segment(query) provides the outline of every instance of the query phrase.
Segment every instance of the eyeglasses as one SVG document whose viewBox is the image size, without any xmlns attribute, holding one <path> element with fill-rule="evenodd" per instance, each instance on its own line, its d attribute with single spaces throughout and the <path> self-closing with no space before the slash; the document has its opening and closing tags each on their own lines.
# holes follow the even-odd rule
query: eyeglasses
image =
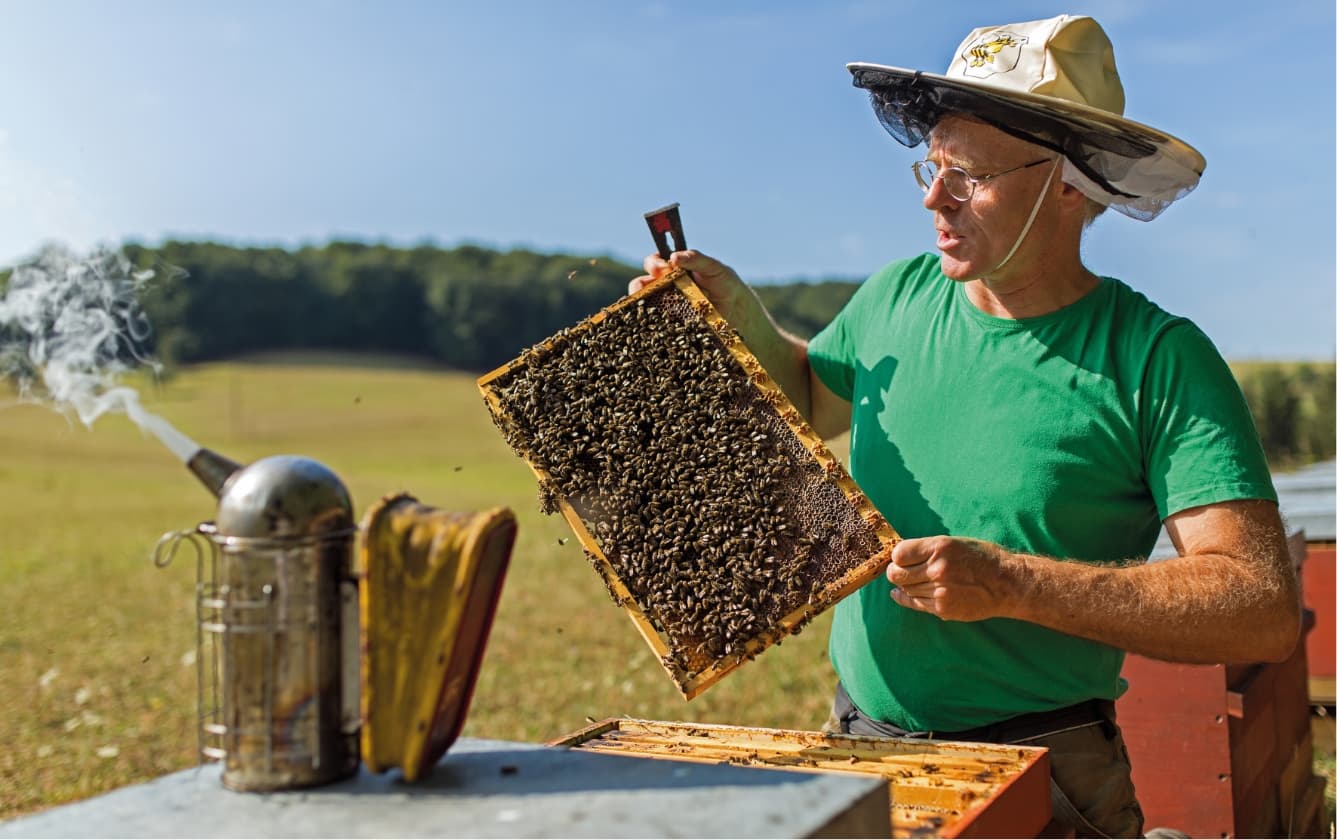
<svg viewBox="0 0 1337 840">
<path fill-rule="evenodd" d="M 1050 162 L 1054 158 L 1046 158 L 990 175 L 976 177 L 959 167 L 953 166 L 940 170 L 936 164 L 928 160 L 917 161 L 911 165 L 917 182 L 926 194 L 930 191 L 935 180 L 940 179 L 948 193 L 954 199 L 961 202 L 969 202 L 977 186 L 1007 174 Z"/>
</svg>

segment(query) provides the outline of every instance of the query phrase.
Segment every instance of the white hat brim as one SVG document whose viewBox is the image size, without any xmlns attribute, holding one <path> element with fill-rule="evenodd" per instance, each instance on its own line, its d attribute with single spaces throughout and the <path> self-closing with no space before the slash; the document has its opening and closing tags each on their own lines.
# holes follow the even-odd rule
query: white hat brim
<svg viewBox="0 0 1337 840">
<path fill-rule="evenodd" d="M 871 63 L 848 63 L 856 87 L 868 90 L 882 125 L 902 144 L 912 147 L 924 141 L 937 120 L 950 113 L 969 114 L 1013 136 L 1059 152 L 1066 158 L 1065 179 L 1094 199 L 1138 220 L 1150 220 L 1196 187 L 1205 168 L 1205 159 L 1200 152 L 1179 138 L 1116 113 L 1056 97 L 1020 91 L 967 79 Z"/>
<path fill-rule="evenodd" d="M 1099 131 L 1115 135 L 1133 135 L 1161 147 L 1172 147 L 1180 151 L 1183 156 L 1196 161 L 1195 171 L 1200 175 L 1205 169 L 1205 158 L 1197 149 L 1174 135 L 1099 108 L 1084 105 L 1065 99 L 1039 94 L 1011 90 L 984 83 L 922 71 L 864 62 L 852 62 L 845 66 L 858 80 L 861 73 L 882 74 L 895 79 L 915 79 L 919 83 L 943 87 L 967 93 L 978 93 L 1007 99 L 1019 106 L 1040 114 L 1071 122 L 1082 129 Z M 856 80 L 857 87 L 869 87 L 877 83 L 861 84 Z"/>
</svg>

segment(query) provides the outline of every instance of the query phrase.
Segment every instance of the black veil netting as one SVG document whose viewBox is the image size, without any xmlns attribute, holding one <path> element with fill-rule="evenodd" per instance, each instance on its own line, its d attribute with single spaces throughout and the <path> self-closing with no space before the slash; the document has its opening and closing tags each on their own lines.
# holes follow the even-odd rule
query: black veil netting
<svg viewBox="0 0 1337 840">
<path fill-rule="evenodd" d="M 852 67 L 855 87 L 867 89 L 877 119 L 892 136 L 909 148 L 926 141 L 934 125 L 949 114 L 968 114 L 1012 136 L 1059 153 L 1066 159 L 1064 178 L 1092 198 L 1143 222 L 1155 217 L 1171 203 L 1194 190 L 1205 164 L 1200 154 L 1177 139 L 1121 117 L 1047 97 L 1022 98 L 976 85 L 920 73 Z"/>
</svg>

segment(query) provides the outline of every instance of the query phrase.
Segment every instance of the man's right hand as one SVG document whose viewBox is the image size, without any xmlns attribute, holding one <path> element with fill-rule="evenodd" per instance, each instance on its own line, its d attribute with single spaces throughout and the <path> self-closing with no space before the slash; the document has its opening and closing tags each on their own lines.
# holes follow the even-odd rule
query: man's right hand
<svg viewBox="0 0 1337 840">
<path fill-rule="evenodd" d="M 697 285 L 726 320 L 733 324 L 745 322 L 752 313 L 744 311 L 749 307 L 757 307 L 757 301 L 732 268 L 700 252 L 691 249 L 672 253 L 667 261 L 657 254 L 651 254 L 645 258 L 643 266 L 646 274 L 630 280 L 627 293 L 633 293 L 674 269 L 682 269 L 690 272 Z"/>
</svg>

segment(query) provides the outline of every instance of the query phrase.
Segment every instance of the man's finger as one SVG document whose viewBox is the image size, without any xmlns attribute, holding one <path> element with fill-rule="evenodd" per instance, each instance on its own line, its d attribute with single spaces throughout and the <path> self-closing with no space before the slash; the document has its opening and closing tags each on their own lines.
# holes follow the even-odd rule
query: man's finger
<svg viewBox="0 0 1337 840">
<path fill-rule="evenodd" d="M 903 588 L 912 588 L 917 585 L 921 585 L 929 582 L 927 567 L 924 563 L 911 566 L 901 566 L 894 564 L 887 567 L 886 578 L 894 585 Z"/>
<path fill-rule="evenodd" d="M 896 588 L 891 591 L 891 598 L 898 604 L 905 607 L 926 612 L 933 612 L 935 603 L 933 598 L 929 597 L 918 597 L 911 594 L 902 589 Z"/>
<path fill-rule="evenodd" d="M 939 588 L 937 584 L 931 581 L 921 581 L 911 584 L 898 584 L 897 588 L 904 593 L 914 598 L 927 599 L 933 599 L 938 593 Z"/>
<path fill-rule="evenodd" d="M 717 260 L 691 248 L 683 251 L 675 251 L 670 257 L 669 264 L 673 267 L 689 271 L 694 274 L 711 276 L 725 273 L 728 269 Z"/>
<path fill-rule="evenodd" d="M 892 552 L 892 562 L 895 566 L 906 567 L 918 565 L 927 561 L 932 555 L 932 550 L 923 539 L 906 539 L 897 543 Z"/>
<path fill-rule="evenodd" d="M 653 278 L 647 275 L 643 275 L 632 279 L 628 285 L 628 294 L 633 294 L 653 281 Z"/>
<path fill-rule="evenodd" d="M 669 256 L 669 264 L 675 267 L 690 270 L 707 268 L 708 264 L 716 262 L 714 260 L 692 249 L 676 251 Z"/>
<path fill-rule="evenodd" d="M 670 264 L 657 254 L 651 254 L 643 259 L 643 269 L 648 276 L 654 277 L 663 274 L 671 268 Z"/>
</svg>

